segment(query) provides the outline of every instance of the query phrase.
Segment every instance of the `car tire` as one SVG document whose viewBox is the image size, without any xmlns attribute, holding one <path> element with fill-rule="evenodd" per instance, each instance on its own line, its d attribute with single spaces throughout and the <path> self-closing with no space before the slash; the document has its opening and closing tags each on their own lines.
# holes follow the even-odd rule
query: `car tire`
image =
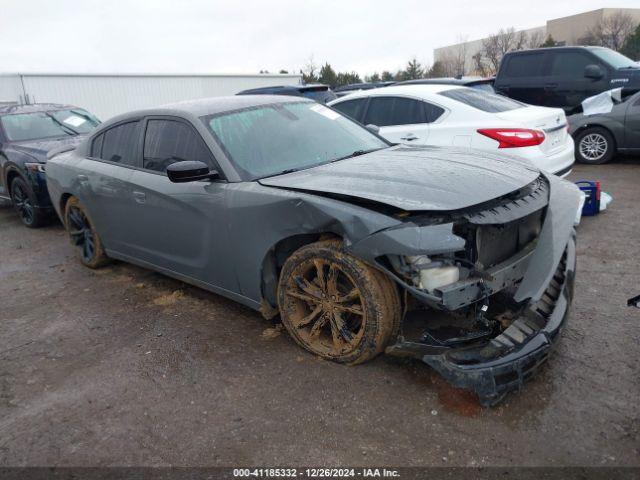
<svg viewBox="0 0 640 480">
<path fill-rule="evenodd" d="M 47 215 L 37 206 L 37 200 L 33 191 L 25 180 L 22 177 L 18 176 L 12 180 L 10 188 L 10 196 L 14 207 L 24 225 L 30 228 L 37 228 L 46 224 L 48 219 Z"/>
<path fill-rule="evenodd" d="M 278 302 L 283 325 L 298 344 L 312 353 L 325 359 L 341 363 L 356 364 L 369 360 L 382 352 L 387 344 L 397 336 L 401 318 L 401 304 L 396 284 L 380 271 L 344 251 L 341 242 L 336 240 L 325 240 L 301 247 L 288 258 L 281 271 L 278 289 Z"/>
<path fill-rule="evenodd" d="M 64 212 L 64 223 L 72 244 L 77 247 L 80 259 L 83 265 L 93 269 L 101 267 L 109 263 L 109 259 L 105 253 L 101 240 L 96 230 L 94 225 L 85 209 L 76 197 L 70 197 L 66 204 Z"/>
<path fill-rule="evenodd" d="M 611 160 L 615 154 L 616 148 L 615 141 L 612 135 L 608 130 L 598 127 L 591 127 L 580 132 L 575 141 L 576 146 L 575 151 L 576 161 L 580 163 L 591 164 L 602 164 Z"/>
</svg>

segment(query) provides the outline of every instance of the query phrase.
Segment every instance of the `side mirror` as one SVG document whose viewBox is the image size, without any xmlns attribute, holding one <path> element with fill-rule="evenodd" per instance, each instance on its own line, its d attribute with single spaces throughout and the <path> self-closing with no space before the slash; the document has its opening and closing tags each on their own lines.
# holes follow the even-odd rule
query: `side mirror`
<svg viewBox="0 0 640 480">
<path fill-rule="evenodd" d="M 175 183 L 183 183 L 208 179 L 219 178 L 219 173 L 214 170 L 210 170 L 208 165 L 200 161 L 180 161 L 170 164 L 167 168 L 167 175 L 170 180 Z"/>
<path fill-rule="evenodd" d="M 380 127 L 376 125 L 372 124 L 368 124 L 364 127 L 371 132 L 376 134 L 379 135 L 380 129 Z"/>
<path fill-rule="evenodd" d="M 591 79 L 598 80 L 604 77 L 604 72 L 602 68 L 598 65 L 592 64 L 586 66 L 584 72 L 584 77 L 587 78 Z"/>
</svg>

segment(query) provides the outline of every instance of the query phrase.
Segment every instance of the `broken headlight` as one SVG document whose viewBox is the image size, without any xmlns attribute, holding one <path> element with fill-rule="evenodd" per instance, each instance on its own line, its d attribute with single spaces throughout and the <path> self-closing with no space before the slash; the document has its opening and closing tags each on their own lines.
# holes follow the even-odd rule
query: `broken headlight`
<svg viewBox="0 0 640 480">
<path fill-rule="evenodd" d="M 468 270 L 455 262 L 453 258 L 446 257 L 430 257 L 426 255 L 417 255 L 413 256 L 389 256 L 394 269 L 404 277 L 410 283 L 417 288 L 430 292 L 442 287 L 458 281 L 468 275 Z"/>
</svg>

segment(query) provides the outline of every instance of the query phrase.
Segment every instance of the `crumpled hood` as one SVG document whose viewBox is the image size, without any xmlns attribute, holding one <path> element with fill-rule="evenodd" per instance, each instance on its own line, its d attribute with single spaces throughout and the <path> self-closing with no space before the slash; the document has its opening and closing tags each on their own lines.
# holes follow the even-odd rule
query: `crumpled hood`
<svg viewBox="0 0 640 480">
<path fill-rule="evenodd" d="M 25 153 L 31 156 L 39 162 L 44 164 L 47 160 L 47 153 L 51 150 L 65 146 L 76 146 L 84 139 L 85 135 L 76 135 L 67 137 L 52 139 L 44 139 L 27 141 L 15 142 L 11 144 L 11 148 L 16 151 L 21 153 Z"/>
<path fill-rule="evenodd" d="M 481 151 L 443 147 L 419 147 L 398 146 L 364 155 L 300 171 L 259 180 L 262 185 L 313 192 L 343 195 L 385 204 L 409 211 L 445 211 L 456 210 L 479 204 L 510 193 L 530 183 L 539 176 L 540 171 L 509 157 Z"/>
</svg>

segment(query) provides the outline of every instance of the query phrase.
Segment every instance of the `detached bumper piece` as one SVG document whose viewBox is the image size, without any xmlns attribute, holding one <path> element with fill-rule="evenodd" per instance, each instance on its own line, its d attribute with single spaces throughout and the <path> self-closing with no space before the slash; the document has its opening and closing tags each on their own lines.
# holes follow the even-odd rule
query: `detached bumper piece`
<svg viewBox="0 0 640 480">
<path fill-rule="evenodd" d="M 459 349 L 446 349 L 441 353 L 425 354 L 421 359 L 456 387 L 472 390 L 478 394 L 481 404 L 485 406 L 492 406 L 501 401 L 507 393 L 520 389 L 526 380 L 533 376 L 548 357 L 552 350 L 568 316 L 573 295 L 573 288 L 575 273 L 575 241 L 572 237 L 563 256 L 541 299 L 532 305 L 504 331 L 489 342 L 479 347 Z"/>
</svg>

